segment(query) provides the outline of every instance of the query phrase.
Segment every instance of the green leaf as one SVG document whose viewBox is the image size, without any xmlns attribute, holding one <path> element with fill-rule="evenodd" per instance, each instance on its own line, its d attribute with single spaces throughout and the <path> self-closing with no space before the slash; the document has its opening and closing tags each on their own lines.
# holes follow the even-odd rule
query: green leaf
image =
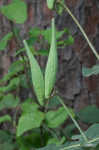
<svg viewBox="0 0 99 150">
<path fill-rule="evenodd" d="M 82 68 L 82 72 L 83 76 L 88 77 L 92 75 L 96 75 L 99 74 L 99 64 L 95 65 L 91 68 L 82 67 L 84 68 Z"/>
<path fill-rule="evenodd" d="M 58 2 L 58 5 L 56 5 L 57 9 L 57 13 L 60 15 L 62 15 L 62 13 L 64 9 Z M 65 4 L 64 0 L 61 0 L 61 1 L 63 4 L 64 6 Z"/>
<path fill-rule="evenodd" d="M 40 127 L 41 124 L 44 119 L 44 113 L 37 110 L 34 110 L 34 111 L 30 113 L 29 111 L 29 113 L 25 113 L 20 117 L 17 129 L 17 136 L 20 136 L 25 132 L 34 128 L 36 128 Z"/>
<path fill-rule="evenodd" d="M 15 78 L 13 78 L 7 86 L 1 86 L 0 88 L 0 92 L 3 93 L 8 92 L 14 90 L 18 87 L 20 83 L 20 79 L 17 77 Z"/>
<path fill-rule="evenodd" d="M 44 50 L 40 49 L 42 50 L 37 51 L 37 55 L 46 56 L 48 56 L 49 52 L 49 50 Z"/>
<path fill-rule="evenodd" d="M 16 50 L 14 57 L 15 55 L 15 57 L 21 53 L 22 53 L 26 50 L 23 48 Z"/>
<path fill-rule="evenodd" d="M 65 107 L 60 107 L 58 110 L 54 111 L 50 111 L 46 113 L 45 117 L 47 126 L 50 128 L 55 128 L 59 127 L 59 124 L 60 126 L 63 122 L 64 124 L 64 122 L 68 117 L 68 115 L 64 108 Z"/>
<path fill-rule="evenodd" d="M 34 28 L 29 31 L 29 33 L 30 37 L 34 38 L 36 41 L 38 37 L 41 33 L 41 29 L 36 27 Z"/>
<path fill-rule="evenodd" d="M 60 107 L 60 104 L 58 96 L 57 95 L 55 96 L 51 98 L 50 98 L 48 106 L 49 109 L 54 109 L 58 107 L 59 105 Z"/>
<path fill-rule="evenodd" d="M 65 136 L 70 138 L 73 134 L 73 130 L 76 128 L 74 124 L 70 124 L 66 126 L 67 127 L 63 129 L 64 135 L 67 135 Z"/>
<path fill-rule="evenodd" d="M 10 4 L 7 5 L 0 8 L 1 13 L 5 16 L 10 20 L 16 23 L 21 24 L 25 22 L 27 18 L 27 5 L 24 3 L 26 2 L 24 2 L 20 0 L 21 1 L 17 0 L 19 1 L 15 1 Z"/>
<path fill-rule="evenodd" d="M 14 26 L 13 29 L 13 33 L 15 37 L 19 40 L 21 40 L 20 35 L 20 29 L 18 27 Z"/>
<path fill-rule="evenodd" d="M 66 139 L 64 136 L 59 140 L 55 138 L 51 138 L 48 140 L 47 145 L 50 144 L 62 145 Z"/>
<path fill-rule="evenodd" d="M 13 62 L 10 67 L 8 71 L 9 72 L 13 72 L 13 74 L 15 74 L 19 72 L 24 70 L 24 61 L 20 60 L 16 60 L 18 61 Z"/>
<path fill-rule="evenodd" d="M 53 18 L 52 20 L 52 40 L 49 54 L 48 59 L 47 66 L 46 64 L 45 77 L 45 98 L 48 98 L 50 95 L 54 86 L 56 80 L 56 76 L 58 63 L 57 53 L 56 42 L 56 34 L 55 29 L 56 31 L 55 26 L 55 22 Z"/>
<path fill-rule="evenodd" d="M 8 131 L 0 130 L 0 143 L 2 143 L 6 141 L 11 142 L 12 140 L 12 136 Z"/>
<path fill-rule="evenodd" d="M 7 121 L 11 121 L 11 117 L 9 115 L 5 115 L 1 117 L 0 118 L 0 123 L 6 122 Z"/>
<path fill-rule="evenodd" d="M 31 70 L 32 77 L 32 81 L 36 95 L 38 100 L 41 105 L 44 105 L 44 93 L 45 89 L 44 86 L 44 82 L 43 75 L 39 66 L 35 58 L 32 54 L 32 53 L 29 48 L 25 40 L 24 41 L 24 45 L 26 49 L 27 54 L 29 58 Z"/>
<path fill-rule="evenodd" d="M 16 98 L 11 94 L 7 94 L 9 95 L 4 96 L 0 102 L 0 110 L 7 108 L 5 109 L 9 108 L 12 108 L 17 106 L 19 102 L 19 100 L 16 96 Z"/>
<path fill-rule="evenodd" d="M 90 127 L 89 127 L 85 133 L 86 135 L 89 139 L 93 139 L 94 137 L 94 139 L 98 137 L 99 137 L 99 124 L 97 123 L 95 124 L 94 124 Z M 99 142 L 99 141 L 98 140 L 98 142 Z"/>
<path fill-rule="evenodd" d="M 65 40 L 65 45 L 70 45 L 74 43 L 74 39 L 70 34 L 67 40 Z"/>
<path fill-rule="evenodd" d="M 33 47 L 33 46 L 36 42 L 38 40 L 38 36 L 37 38 L 31 37 L 27 40 L 27 44 L 32 47 Z"/>
<path fill-rule="evenodd" d="M 13 62 L 10 67 L 7 74 L 0 80 L 0 82 L 4 82 L 10 80 L 10 78 L 11 78 L 16 75 L 20 72 L 22 72 L 24 69 L 24 64 L 23 66 L 24 62 L 25 61 L 20 60 L 16 60 L 18 61 Z"/>
<path fill-rule="evenodd" d="M 52 34 L 51 33 L 52 29 L 50 28 L 46 30 L 42 30 L 41 33 L 46 41 L 48 41 L 48 45 L 49 44 L 51 43 L 51 41 Z M 62 37 L 65 31 L 57 31 L 56 29 L 56 40 L 57 40 Z"/>
<path fill-rule="evenodd" d="M 99 122 L 99 109 L 94 105 L 90 106 L 89 106 L 83 109 L 79 112 L 77 112 L 77 117 L 82 121 L 86 123 L 95 123 Z"/>
<path fill-rule="evenodd" d="M 32 38 L 32 40 L 33 42 L 30 43 L 37 42 L 35 41 L 37 41 L 39 36 L 42 35 L 44 37 L 44 41 L 45 39 L 48 43 L 49 45 L 51 42 L 51 38 L 52 34 L 51 36 L 51 30 L 53 29 L 49 28 L 45 30 L 41 30 L 40 28 L 34 28 L 30 30 L 29 33 L 30 37 L 31 37 L 29 40 Z M 63 34 L 67 31 L 63 30 L 65 31 L 57 31 L 56 29 L 56 40 L 57 40 L 63 36 Z M 31 42 L 27 43 L 29 44 L 29 43 Z"/>
<path fill-rule="evenodd" d="M 47 5 L 49 9 L 53 9 L 55 0 L 47 0 Z"/>
<path fill-rule="evenodd" d="M 13 135 L 11 135 L 8 131 L 0 130 L 0 150 L 14 150 L 16 145 L 16 144 L 12 142 L 13 140 Z"/>
<path fill-rule="evenodd" d="M 3 150 L 14 150 L 15 148 L 15 144 L 13 143 L 3 142 L 5 143 L 0 143 L 0 149 Z"/>
<path fill-rule="evenodd" d="M 35 148 L 33 149 L 42 147 L 41 133 L 40 128 L 35 128 L 37 129 L 32 129 L 31 133 L 28 134 L 28 135 L 17 137 L 17 142 L 18 144 L 20 149 L 25 150 L 33 150 L 31 149 Z M 43 137 L 44 138 L 44 134 Z M 42 139 L 44 140 L 46 139 Z"/>
<path fill-rule="evenodd" d="M 20 80 L 20 86 L 27 89 L 29 88 L 29 84 L 27 82 L 27 78 L 25 74 L 23 74 L 19 76 Z"/>
<path fill-rule="evenodd" d="M 6 47 L 8 42 L 12 37 L 13 36 L 12 32 L 11 32 L 7 34 L 1 39 L 0 44 L 0 51 L 4 50 Z"/>
<path fill-rule="evenodd" d="M 89 141 L 87 142 L 89 143 L 85 143 L 85 142 L 82 137 L 81 135 L 76 135 L 71 138 L 74 140 L 79 140 L 79 143 L 84 147 L 96 147 L 99 143 L 99 124 L 93 124 L 92 126 L 87 129 L 88 130 L 83 133 L 87 136 L 87 137 Z"/>
<path fill-rule="evenodd" d="M 57 45 L 62 47 L 63 45 L 63 47 L 66 46 L 72 45 L 74 43 L 74 39 L 70 34 L 68 38 L 68 39 L 60 41 L 57 42 Z"/>
<path fill-rule="evenodd" d="M 96 148 L 95 149 L 95 150 L 99 150 L 99 143 Z"/>
<path fill-rule="evenodd" d="M 32 101 L 34 100 L 30 99 L 28 99 L 23 103 L 21 104 L 21 108 L 24 114 L 25 113 L 30 113 L 35 111 L 33 110 L 37 110 L 39 107 L 40 106 L 36 103 Z"/>
</svg>

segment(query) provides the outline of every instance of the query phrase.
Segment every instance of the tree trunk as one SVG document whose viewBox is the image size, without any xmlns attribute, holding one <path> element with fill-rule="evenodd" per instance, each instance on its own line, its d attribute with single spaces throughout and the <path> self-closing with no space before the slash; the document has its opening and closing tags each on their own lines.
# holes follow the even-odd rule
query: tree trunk
<svg viewBox="0 0 99 150">
<path fill-rule="evenodd" d="M 1 14 L 0 15 L 0 40 L 7 33 L 11 31 L 12 31 L 13 27 L 17 27 L 21 30 L 20 35 L 23 39 L 27 37 L 27 31 L 35 26 L 38 26 L 43 29 L 49 27 L 51 19 L 54 15 L 56 18 L 56 24 L 59 29 L 64 29 L 64 27 L 68 27 L 75 39 L 74 45 L 65 47 L 64 50 L 60 50 L 58 51 L 59 55 L 59 66 L 58 70 L 59 72 L 57 76 L 57 81 L 56 85 L 61 95 L 68 104 L 77 110 L 81 109 L 89 104 L 97 104 L 98 108 L 99 106 L 99 76 L 93 76 L 86 78 L 83 77 L 81 72 L 82 68 L 83 65 L 89 67 L 93 66 L 97 63 L 96 59 L 88 45 L 77 27 L 68 14 L 64 11 L 62 15 L 62 16 L 57 15 L 56 13 L 49 10 L 46 5 L 46 1 L 44 0 L 26 0 L 28 7 L 28 18 L 25 24 L 19 25 L 14 24 Z M 97 0 L 92 1 L 88 0 L 66 0 L 66 3 L 73 13 L 77 18 L 85 30 L 88 36 L 98 51 L 99 35 L 99 1 Z M 4 76 L 7 72 L 13 58 L 14 53 L 17 48 L 22 46 L 22 43 L 17 43 L 16 39 L 12 37 L 12 39 L 9 43 L 8 47 L 2 52 L 0 52 L 0 61 L 1 59 L 0 68 L 0 77 Z M 11 0 L 4 2 L 4 0 L 0 0 L 0 7 L 11 2 Z"/>
</svg>

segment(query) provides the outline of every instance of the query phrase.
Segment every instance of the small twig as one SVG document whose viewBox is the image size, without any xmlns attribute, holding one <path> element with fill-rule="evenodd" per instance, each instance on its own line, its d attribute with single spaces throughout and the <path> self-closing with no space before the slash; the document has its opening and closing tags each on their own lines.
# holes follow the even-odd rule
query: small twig
<svg viewBox="0 0 99 150">
<path fill-rule="evenodd" d="M 77 145 L 73 145 L 60 149 L 63 150 L 68 150 L 72 148 L 82 147 L 81 146 L 81 144 L 75 144 Z M 99 141 L 99 137 L 94 139 L 93 139 L 87 142 L 89 144 L 93 143 L 97 141 Z"/>
<path fill-rule="evenodd" d="M 61 103 L 68 114 L 77 128 L 82 136 L 85 142 L 88 142 L 88 140 L 86 136 L 82 130 L 77 122 L 74 118 L 69 110 L 62 100 L 59 98 L 60 103 Z"/>
<path fill-rule="evenodd" d="M 80 30 L 87 42 L 92 51 L 98 60 L 99 60 L 99 55 L 95 49 L 93 45 L 89 39 L 87 35 L 82 27 L 76 18 L 72 13 L 68 7 L 61 2 L 61 0 L 57 0 L 57 2 L 67 11 L 65 12 L 69 12 L 68 13 L 72 18 L 73 20 Z"/>
<path fill-rule="evenodd" d="M 60 149 L 61 150 L 67 150 L 79 147 L 82 145 L 79 144 L 75 144 L 77 145 L 73 145 Z"/>
</svg>

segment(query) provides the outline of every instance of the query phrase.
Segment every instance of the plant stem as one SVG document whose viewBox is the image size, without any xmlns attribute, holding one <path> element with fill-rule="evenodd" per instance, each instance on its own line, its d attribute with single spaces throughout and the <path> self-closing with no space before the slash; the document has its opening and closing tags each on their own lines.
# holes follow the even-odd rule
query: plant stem
<svg viewBox="0 0 99 150">
<path fill-rule="evenodd" d="M 79 147 L 82 145 L 79 144 L 75 144 L 77 145 L 73 145 L 60 149 L 63 150 L 67 150 Z"/>
<path fill-rule="evenodd" d="M 69 12 L 68 13 L 72 18 L 73 20 L 76 24 L 85 38 L 87 42 L 89 45 L 89 46 L 94 54 L 99 61 L 99 55 L 92 44 L 85 32 L 84 30 L 76 18 L 72 13 L 68 7 L 61 2 L 61 0 L 58 0 L 58 3 L 67 11 L 65 12 Z"/>
<path fill-rule="evenodd" d="M 88 142 L 88 143 L 92 143 L 98 141 L 99 141 L 99 137 L 96 138 L 89 141 Z"/>
<path fill-rule="evenodd" d="M 77 145 L 73 145 L 66 147 L 65 147 L 60 150 L 68 150 L 72 148 L 81 147 L 81 145 L 79 144 L 75 144 Z M 93 139 L 89 141 L 88 140 L 88 144 L 95 143 L 93 142 L 99 141 L 99 138 L 94 138 L 96 139 Z"/>
<path fill-rule="evenodd" d="M 42 148 L 44 145 L 44 138 L 43 135 L 44 137 L 43 132 L 43 127 L 41 125 L 40 130 L 40 137 Z"/>
<path fill-rule="evenodd" d="M 43 128 L 49 132 L 50 134 L 51 132 L 52 137 L 53 137 L 59 140 L 58 136 L 57 135 L 53 130 L 49 128 L 44 124 L 43 123 Z"/>
<path fill-rule="evenodd" d="M 61 99 L 59 96 L 59 99 L 60 103 L 61 103 L 68 114 L 77 128 L 82 136 L 85 142 L 88 142 L 88 140 L 86 136 L 82 130 L 77 122 L 72 115 L 68 108 Z"/>
<path fill-rule="evenodd" d="M 50 98 L 46 99 L 46 101 L 44 113 L 46 113 L 48 108 L 49 103 L 49 99 Z"/>
</svg>

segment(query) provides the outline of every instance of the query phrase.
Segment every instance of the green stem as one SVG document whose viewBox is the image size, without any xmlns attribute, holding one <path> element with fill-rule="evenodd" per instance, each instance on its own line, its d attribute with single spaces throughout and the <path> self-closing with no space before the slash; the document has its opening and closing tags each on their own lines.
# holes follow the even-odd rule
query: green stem
<svg viewBox="0 0 99 150">
<path fill-rule="evenodd" d="M 73 145 L 60 149 L 63 150 L 67 150 L 79 147 L 82 145 L 79 144 L 75 144 L 77 145 Z"/>
<path fill-rule="evenodd" d="M 99 137 L 96 138 L 89 141 L 88 142 L 88 143 L 92 143 L 98 141 L 99 141 Z"/>
<path fill-rule="evenodd" d="M 99 60 L 99 55 L 92 44 L 85 32 L 83 28 L 82 28 L 80 24 L 76 18 L 72 13 L 68 7 L 61 2 L 61 0 L 58 0 L 58 2 L 68 13 L 72 18 L 73 20 L 76 24 L 82 33 L 90 47 L 92 51 L 98 60 Z"/>
<path fill-rule="evenodd" d="M 73 145 L 66 147 L 65 147 L 60 150 L 68 150 L 72 148 L 82 147 L 81 146 L 80 144 L 75 144 L 77 145 Z M 88 140 L 88 144 L 95 143 L 93 142 L 99 141 L 99 138 L 94 138 L 96 139 L 93 139 L 89 141 Z"/>
<path fill-rule="evenodd" d="M 53 137 L 59 140 L 58 136 L 57 135 L 53 130 L 49 128 L 44 124 L 43 123 L 43 128 L 49 132 L 50 134 L 51 132 L 52 137 Z"/>
<path fill-rule="evenodd" d="M 68 114 L 77 128 L 82 136 L 85 142 L 88 142 L 88 140 L 86 136 L 82 130 L 77 122 L 72 115 L 68 108 L 60 98 L 59 99 L 60 103 L 61 103 Z"/>
</svg>

